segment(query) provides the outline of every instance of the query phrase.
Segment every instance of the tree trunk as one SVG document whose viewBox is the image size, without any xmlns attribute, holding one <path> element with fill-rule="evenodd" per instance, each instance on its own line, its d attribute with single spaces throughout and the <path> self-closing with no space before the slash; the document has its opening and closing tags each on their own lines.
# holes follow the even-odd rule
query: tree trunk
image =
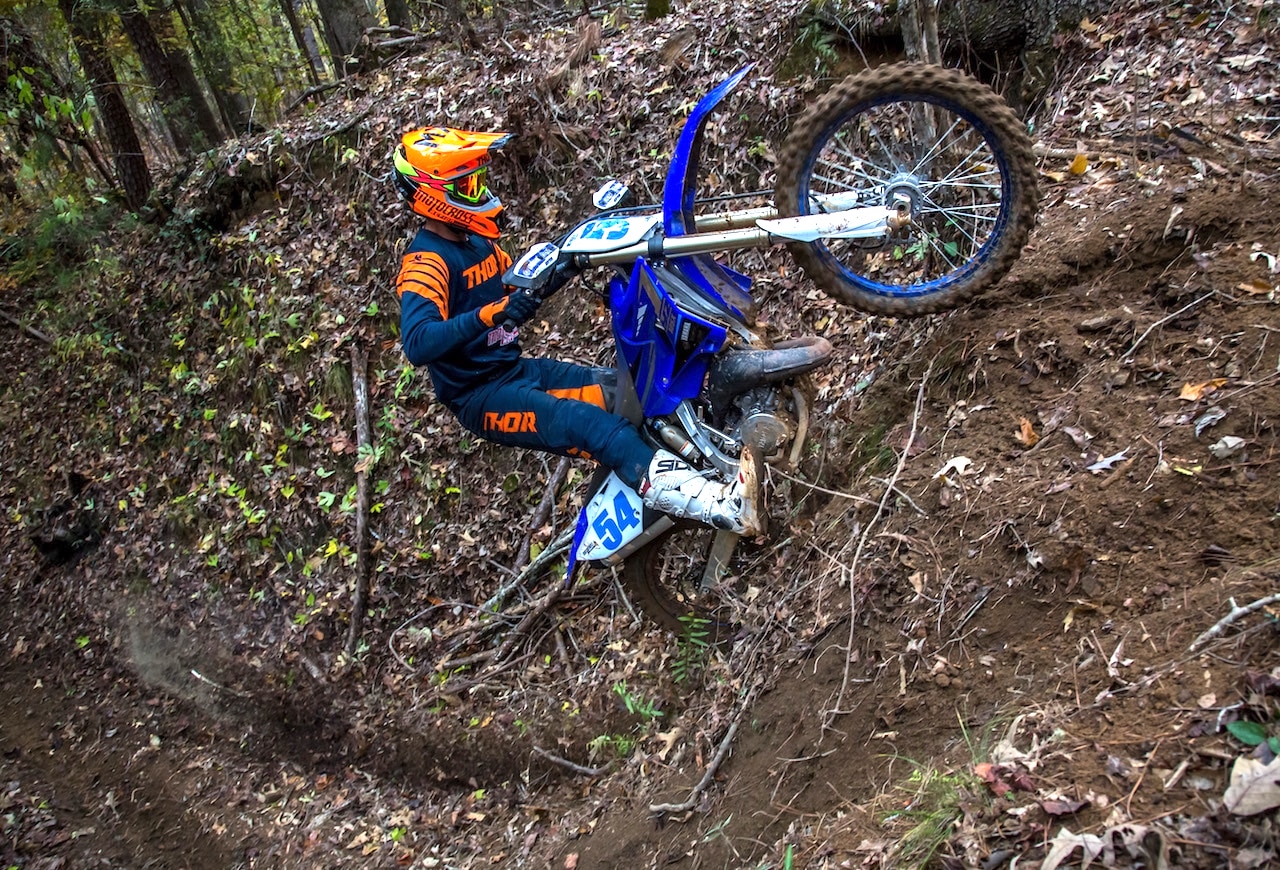
<svg viewBox="0 0 1280 870">
<path fill-rule="evenodd" d="M 645 19 L 649 21 L 655 21 L 667 16 L 670 11 L 670 0 L 646 0 L 645 5 Z"/>
<path fill-rule="evenodd" d="M 361 64 L 357 57 L 359 46 L 365 30 L 376 25 L 363 0 L 314 0 L 324 25 L 324 33 L 332 55 L 335 69 L 340 78 L 359 70 Z"/>
<path fill-rule="evenodd" d="M 243 133 L 249 126 L 250 108 L 237 81 L 227 45 L 208 7 L 208 0 L 178 0 L 175 5 L 192 40 L 196 58 L 203 71 L 224 124 L 234 133 Z"/>
<path fill-rule="evenodd" d="M 59 0 L 59 7 L 65 19 L 82 66 L 93 91 L 104 130 L 112 148 L 116 174 L 129 208 L 137 210 L 144 204 L 151 190 L 151 178 L 135 127 L 117 80 L 110 57 L 102 47 L 105 43 L 93 10 L 85 6 L 77 6 L 75 0 Z"/>
<path fill-rule="evenodd" d="M 385 0 L 384 5 L 385 12 L 390 26 L 399 27 L 407 29 L 411 29 L 410 14 L 406 0 Z"/>
<path fill-rule="evenodd" d="M 463 0 L 443 0 L 443 4 L 446 22 L 460 30 L 462 34 L 462 43 L 475 50 L 480 47 L 480 42 L 467 14 Z"/>
<path fill-rule="evenodd" d="M 320 82 L 320 69 L 322 62 L 319 56 L 313 39 L 309 40 L 302 26 L 297 13 L 296 4 L 299 0 L 280 0 L 280 5 L 289 24 L 292 35 L 299 51 L 306 60 L 308 65 L 310 79 L 312 86 L 318 86 Z"/>
<path fill-rule="evenodd" d="M 167 126 L 175 148 L 179 153 L 188 152 L 199 134 L 186 102 L 176 86 L 176 80 L 169 67 L 168 61 L 147 19 L 139 10 L 135 0 L 118 12 L 122 29 L 132 44 L 139 58 L 144 73 L 151 84 L 163 118 Z"/>
<path fill-rule="evenodd" d="M 153 32 L 157 38 L 167 61 L 168 67 L 176 82 L 176 88 L 188 105 L 205 147 L 215 146 L 226 138 L 225 132 L 208 103 L 189 54 L 174 27 L 172 3 L 161 6 L 148 3 L 146 15 Z"/>
<path fill-rule="evenodd" d="M 905 52 L 909 60 L 938 65 L 942 64 L 938 31 L 938 0 L 901 0 L 898 7 Z"/>
</svg>

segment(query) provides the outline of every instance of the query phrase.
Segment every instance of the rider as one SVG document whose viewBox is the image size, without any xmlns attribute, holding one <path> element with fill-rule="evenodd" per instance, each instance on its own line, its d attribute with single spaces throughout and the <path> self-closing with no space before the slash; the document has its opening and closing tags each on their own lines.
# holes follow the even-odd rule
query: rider
<svg viewBox="0 0 1280 870">
<path fill-rule="evenodd" d="M 508 141 L 509 135 L 432 127 L 405 133 L 394 157 L 394 174 L 400 191 L 423 222 L 404 254 L 395 287 L 401 304 L 401 344 L 411 364 L 428 367 L 435 393 L 469 431 L 495 443 L 590 458 L 613 470 L 651 509 L 741 533 L 754 532 L 754 493 L 741 472 L 731 483 L 712 481 L 672 452 L 649 446 L 632 423 L 608 410 L 613 390 L 613 371 L 547 359 L 521 357 L 518 328 L 535 314 L 544 297 L 504 286 L 501 279 L 512 258 L 497 245 L 502 204 L 485 184 L 492 153 Z M 549 295 L 574 276 L 565 270 L 541 293 Z"/>
</svg>

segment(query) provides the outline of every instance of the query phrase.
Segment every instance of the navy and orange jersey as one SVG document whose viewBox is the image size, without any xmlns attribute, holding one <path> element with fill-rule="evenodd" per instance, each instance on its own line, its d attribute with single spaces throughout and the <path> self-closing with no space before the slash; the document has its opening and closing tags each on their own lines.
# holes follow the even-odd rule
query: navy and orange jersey
<svg viewBox="0 0 1280 870">
<path fill-rule="evenodd" d="M 437 397 L 447 404 L 476 385 L 511 367 L 520 357 L 517 328 L 486 323 L 479 309 L 503 298 L 507 290 L 500 278 L 512 262 L 510 256 L 492 241 L 471 233 L 457 243 L 420 228 L 405 252 L 395 286 L 401 307 L 401 344 L 410 363 L 428 366 Z"/>
</svg>

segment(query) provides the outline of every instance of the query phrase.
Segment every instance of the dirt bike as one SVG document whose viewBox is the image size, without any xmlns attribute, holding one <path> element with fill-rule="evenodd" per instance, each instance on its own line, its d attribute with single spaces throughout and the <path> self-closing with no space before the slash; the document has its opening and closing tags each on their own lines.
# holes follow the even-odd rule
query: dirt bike
<svg viewBox="0 0 1280 870">
<path fill-rule="evenodd" d="M 864 312 L 908 317 L 953 308 L 1000 279 L 1017 259 L 1032 227 L 1038 204 L 1032 147 L 1023 125 L 997 94 L 959 71 L 902 63 L 855 74 L 803 112 L 779 152 L 774 207 L 727 211 L 696 199 L 699 160 L 707 117 L 752 69 L 745 66 L 699 100 L 681 129 L 658 206 L 622 206 L 626 186 L 610 181 L 595 194 L 596 213 L 556 242 L 534 245 L 503 279 L 529 293 L 544 293 L 573 273 L 599 265 L 613 267 L 607 291 L 617 355 L 618 388 L 613 411 L 629 418 L 655 446 L 671 450 L 710 474 L 733 478 L 741 463 L 798 462 L 808 432 L 810 403 L 801 376 L 830 362 L 833 347 L 823 337 L 809 336 L 774 342 L 758 326 L 750 279 L 715 260 L 710 254 L 785 244 L 806 275 L 829 295 Z M 749 567 L 738 535 L 651 511 L 617 475 L 602 469 L 592 481 L 570 550 L 569 578 L 578 561 L 621 567 L 624 584 L 637 603 L 659 623 L 679 633 L 692 616 L 725 625 L 715 593 L 727 579 Z"/>
</svg>

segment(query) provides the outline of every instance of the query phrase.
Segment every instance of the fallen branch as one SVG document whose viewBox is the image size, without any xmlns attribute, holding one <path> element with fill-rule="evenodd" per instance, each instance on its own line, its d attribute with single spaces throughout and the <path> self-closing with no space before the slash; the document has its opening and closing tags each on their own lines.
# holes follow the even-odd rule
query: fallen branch
<svg viewBox="0 0 1280 870">
<path fill-rule="evenodd" d="M 354 658 L 361 636 L 369 589 L 371 570 L 370 550 L 367 519 L 369 510 L 368 471 L 362 466 L 369 454 L 371 442 L 371 432 L 369 418 L 369 398 L 367 378 L 367 355 L 354 343 L 351 350 L 351 359 L 357 430 L 357 454 L 356 475 L 357 481 L 356 528 L 357 575 L 353 600 L 350 627 L 345 649 L 348 658 Z"/>
<path fill-rule="evenodd" d="M 1121 361 L 1127 360 L 1136 350 L 1143 341 L 1157 328 L 1175 319 L 1182 314 L 1217 294 L 1217 290 L 1212 290 L 1170 314 L 1158 320 L 1149 327 L 1144 332 L 1121 357 Z"/>
<path fill-rule="evenodd" d="M 547 751 L 534 744 L 532 748 L 535 753 L 552 762 L 576 773 L 587 776 L 597 776 L 608 771 L 612 767 L 611 763 L 603 766 L 594 768 L 582 766 Z"/>
<path fill-rule="evenodd" d="M 1194 651 L 1204 643 L 1220 635 L 1229 626 L 1240 619 L 1269 605 L 1280 602 L 1280 592 L 1252 602 L 1242 607 L 1236 605 L 1234 598 L 1227 599 L 1233 608 L 1229 613 L 1193 641 L 1189 647 L 1189 651 Z"/>
<path fill-rule="evenodd" d="M 678 813 L 687 812 L 695 808 L 728 754 L 741 721 L 747 711 L 752 705 L 762 683 L 757 683 L 744 699 L 738 709 L 715 754 L 698 783 L 694 787 L 685 801 L 677 804 L 651 804 L 649 810 L 653 813 Z"/>
<path fill-rule="evenodd" d="M 481 606 L 484 613 L 493 613 L 497 611 L 514 590 L 520 587 L 526 579 L 534 574 L 545 564 L 569 549 L 575 529 L 569 528 L 556 537 L 533 561 L 520 570 L 510 582 L 501 587 Z"/>
<path fill-rule="evenodd" d="M 344 82 L 338 81 L 316 85 L 304 91 L 283 109 L 283 114 L 287 115 L 299 106 L 311 98 L 320 94 L 341 86 Z"/>
<path fill-rule="evenodd" d="M 447 670 L 463 666 L 469 666 L 489 661 L 501 662 L 520 638 L 524 635 L 531 624 L 555 604 L 565 592 L 565 587 L 561 584 L 556 584 L 543 595 L 507 635 L 500 646 L 462 659 L 448 660 L 441 663 L 440 668 Z"/>
<path fill-rule="evenodd" d="M 517 560 L 511 569 L 517 576 L 529 561 L 533 537 L 540 528 L 548 522 L 555 504 L 557 491 L 565 479 L 570 465 L 569 457 L 561 457 L 546 486 L 542 498 L 529 523 L 528 530 L 518 550 Z"/>
<path fill-rule="evenodd" d="M 34 328 L 23 323 L 18 319 L 0 309 L 0 317 L 7 321 L 25 333 L 48 344 L 53 344 L 55 340 L 46 334 Z"/>
<path fill-rule="evenodd" d="M 776 474 L 792 482 L 805 487 L 811 490 L 836 497 L 848 499 L 862 504 L 875 505 L 879 503 L 875 500 L 844 492 L 823 487 L 803 480 L 787 473 L 771 465 L 765 465 L 766 471 L 769 476 Z"/>
</svg>

